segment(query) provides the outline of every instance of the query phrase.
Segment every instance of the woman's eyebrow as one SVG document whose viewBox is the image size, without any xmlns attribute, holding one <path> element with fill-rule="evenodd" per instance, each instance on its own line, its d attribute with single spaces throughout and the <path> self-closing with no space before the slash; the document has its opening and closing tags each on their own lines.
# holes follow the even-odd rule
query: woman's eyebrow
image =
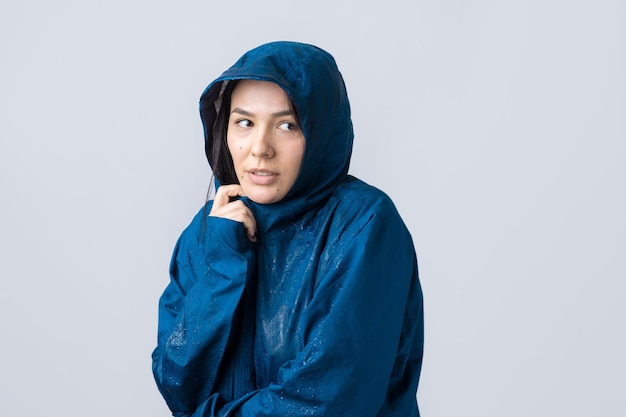
<svg viewBox="0 0 626 417">
<path fill-rule="evenodd" d="M 272 117 L 275 118 L 286 116 L 293 116 L 294 114 L 294 113 L 291 109 L 288 109 L 274 113 L 272 113 Z"/>
<path fill-rule="evenodd" d="M 294 116 L 294 112 L 290 109 L 288 109 L 277 112 L 271 114 L 272 118 L 276 118 L 286 116 Z M 238 107 L 232 110 L 230 114 L 235 113 L 245 116 L 249 116 L 248 117 L 254 116 L 254 114 L 247 111 Z"/>
<path fill-rule="evenodd" d="M 233 113 L 237 113 L 246 116 L 253 116 L 253 114 L 249 112 L 237 107 L 231 111 L 231 115 Z"/>
</svg>

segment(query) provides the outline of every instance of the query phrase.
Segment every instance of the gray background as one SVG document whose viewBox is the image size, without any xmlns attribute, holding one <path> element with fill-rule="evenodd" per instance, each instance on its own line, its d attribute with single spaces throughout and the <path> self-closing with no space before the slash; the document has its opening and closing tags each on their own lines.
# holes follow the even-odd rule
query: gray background
<svg viewBox="0 0 626 417">
<path fill-rule="evenodd" d="M 426 354 L 419 394 L 423 416 L 626 416 L 625 264 L 626 8 L 625 1 L 351 1 L 265 2 L 2 0 L 0 10 L 0 415 L 169 416 L 150 376 L 150 354 L 155 344 L 157 299 L 166 284 L 169 259 L 175 240 L 204 200 L 210 173 L 204 159 L 197 103 L 202 89 L 245 51 L 266 41 L 289 39 L 317 44 L 335 55 L 351 96 L 356 134 L 352 173 L 390 193 L 415 238 L 426 302 Z"/>
</svg>

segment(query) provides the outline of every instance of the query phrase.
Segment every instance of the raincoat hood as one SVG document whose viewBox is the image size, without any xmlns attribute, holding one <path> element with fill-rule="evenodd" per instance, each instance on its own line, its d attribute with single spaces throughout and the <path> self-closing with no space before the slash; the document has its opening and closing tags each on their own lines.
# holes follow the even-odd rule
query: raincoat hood
<svg viewBox="0 0 626 417">
<path fill-rule="evenodd" d="M 215 140 L 212 130 L 217 116 L 216 105 L 224 81 L 248 79 L 273 82 L 283 89 L 296 107 L 306 144 L 299 176 L 285 198 L 278 202 L 268 205 L 258 204 L 246 199 L 246 203 L 253 211 L 261 233 L 267 232 L 276 226 L 283 225 L 327 200 L 341 182 L 345 180 L 348 172 L 354 135 L 345 83 L 333 57 L 322 49 L 308 44 L 282 41 L 262 45 L 246 53 L 232 66 L 206 88 L 200 99 L 200 113 L 204 128 L 205 148 L 209 164 L 213 167 L 211 152 Z"/>
</svg>

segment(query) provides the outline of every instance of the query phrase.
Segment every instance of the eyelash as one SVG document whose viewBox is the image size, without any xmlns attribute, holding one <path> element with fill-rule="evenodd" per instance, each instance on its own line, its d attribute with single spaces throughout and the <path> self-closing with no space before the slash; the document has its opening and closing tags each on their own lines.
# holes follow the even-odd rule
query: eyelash
<svg viewBox="0 0 626 417">
<path fill-rule="evenodd" d="M 279 126 L 288 125 L 287 131 L 293 131 L 297 129 L 297 127 L 295 123 L 289 122 L 284 122 L 279 125 Z"/>
<path fill-rule="evenodd" d="M 250 120 L 246 119 L 240 119 L 235 122 L 235 125 L 237 125 L 243 128 L 251 127 L 252 123 Z M 247 126 L 243 125 L 242 127 L 242 122 L 247 122 L 248 124 Z"/>
<path fill-rule="evenodd" d="M 255 124 L 248 119 L 241 119 L 235 121 L 235 125 L 237 125 L 243 128 L 248 128 L 253 126 Z M 298 128 L 296 124 L 292 122 L 280 122 L 279 127 L 284 125 L 288 125 L 287 129 L 283 129 L 281 130 L 288 131 L 293 131 L 298 129 L 296 128 Z M 242 123 L 246 123 L 243 126 Z"/>
</svg>

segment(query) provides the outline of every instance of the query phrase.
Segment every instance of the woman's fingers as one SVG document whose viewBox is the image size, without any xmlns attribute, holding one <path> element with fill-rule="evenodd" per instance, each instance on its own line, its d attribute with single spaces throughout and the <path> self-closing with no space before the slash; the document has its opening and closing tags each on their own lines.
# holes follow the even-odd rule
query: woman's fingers
<svg viewBox="0 0 626 417">
<path fill-rule="evenodd" d="M 256 242 L 256 221 L 250 209 L 240 200 L 231 201 L 231 197 L 244 196 L 243 190 L 240 185 L 230 185 L 220 186 L 216 194 L 210 214 L 210 216 L 225 218 L 242 223 L 248 238 L 251 242 Z"/>
<path fill-rule="evenodd" d="M 232 197 L 245 196 L 243 189 L 239 184 L 231 184 L 229 185 L 223 185 L 218 188 L 214 201 L 212 209 L 212 213 L 214 209 L 218 209 L 230 203 Z"/>
<path fill-rule="evenodd" d="M 256 241 L 256 221 L 250 209 L 240 200 L 236 200 L 216 209 L 212 208 L 210 216 L 225 218 L 242 223 L 246 233 L 249 239 L 254 242 Z"/>
</svg>

